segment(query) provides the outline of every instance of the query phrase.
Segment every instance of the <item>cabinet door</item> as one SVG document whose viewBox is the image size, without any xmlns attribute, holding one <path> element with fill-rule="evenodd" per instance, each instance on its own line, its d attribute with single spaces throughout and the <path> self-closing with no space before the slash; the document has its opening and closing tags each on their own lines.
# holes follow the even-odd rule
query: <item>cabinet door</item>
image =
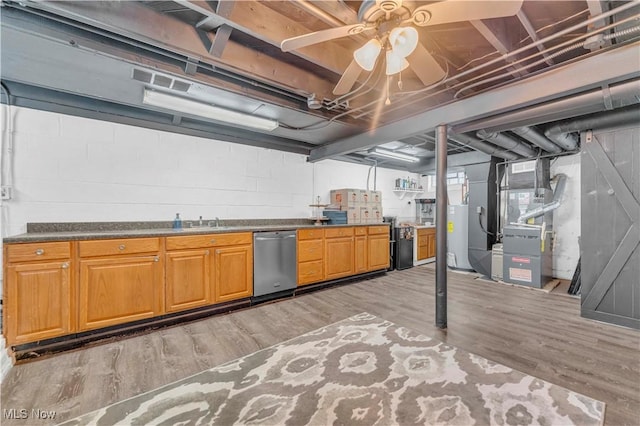
<svg viewBox="0 0 640 426">
<path fill-rule="evenodd" d="M 222 302 L 249 297 L 253 295 L 253 251 L 252 246 L 236 246 L 220 248 L 215 250 L 214 261 L 214 294 L 215 302 Z"/>
<path fill-rule="evenodd" d="M 356 236 L 355 239 L 355 273 L 362 273 L 367 272 L 368 268 L 368 257 L 367 236 Z"/>
<path fill-rule="evenodd" d="M 71 314 L 70 273 L 69 262 L 64 261 L 14 265 L 7 268 L 5 304 L 6 313 L 5 322 L 7 343 L 10 345 L 36 341 L 68 334 L 74 330 Z"/>
<path fill-rule="evenodd" d="M 206 305 L 214 303 L 211 295 L 210 274 L 210 256 L 208 248 L 201 250 L 195 250 L 171 252 L 166 254 L 166 312 L 174 312 L 184 310 Z"/>
<path fill-rule="evenodd" d="M 138 257 L 100 258 L 80 261 L 79 304 L 79 330 L 87 330 L 154 317 L 163 313 L 163 291 L 164 287 L 163 272 L 163 263 L 158 256 L 142 256 Z"/>
<path fill-rule="evenodd" d="M 341 237 L 339 238 L 335 238 L 325 239 L 325 279 L 330 280 L 354 274 L 354 237 Z"/>
<path fill-rule="evenodd" d="M 436 237 L 435 233 L 431 233 L 433 234 L 428 235 L 428 257 L 431 258 L 436 256 Z"/>
<path fill-rule="evenodd" d="M 389 238 L 388 234 L 381 234 L 379 235 L 369 235 L 368 240 L 368 269 L 371 271 L 389 268 Z"/>
<path fill-rule="evenodd" d="M 426 259 L 430 257 L 428 242 L 428 239 L 429 241 L 428 235 L 422 235 L 418 234 L 417 247 L 418 252 L 416 257 L 418 261 Z"/>
</svg>

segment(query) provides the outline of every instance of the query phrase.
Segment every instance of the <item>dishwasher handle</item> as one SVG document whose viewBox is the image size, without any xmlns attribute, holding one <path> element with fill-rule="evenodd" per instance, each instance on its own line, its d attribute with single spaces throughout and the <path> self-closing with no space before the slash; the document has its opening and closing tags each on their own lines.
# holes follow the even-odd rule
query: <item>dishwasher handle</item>
<svg viewBox="0 0 640 426">
<path fill-rule="evenodd" d="M 285 235 L 287 236 L 269 237 L 255 237 L 255 240 L 259 241 L 276 240 L 281 240 L 291 238 L 296 238 L 296 235 Z"/>
</svg>

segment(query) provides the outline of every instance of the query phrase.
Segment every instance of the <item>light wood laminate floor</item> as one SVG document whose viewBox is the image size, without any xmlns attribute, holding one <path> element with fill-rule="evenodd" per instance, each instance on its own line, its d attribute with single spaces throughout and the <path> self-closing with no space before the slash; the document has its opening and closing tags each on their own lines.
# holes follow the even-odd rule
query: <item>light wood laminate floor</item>
<svg viewBox="0 0 640 426">
<path fill-rule="evenodd" d="M 15 409 L 56 411 L 56 420 L 9 421 L 3 417 L 2 424 L 50 424 L 59 422 L 144 392 L 364 311 L 368 312 L 523 372 L 606 402 L 605 425 L 640 425 L 640 332 L 584 319 L 579 316 L 579 299 L 557 292 L 550 293 L 476 280 L 471 275 L 449 272 L 448 330 L 444 332 L 434 327 L 434 269 L 428 265 L 388 273 L 384 276 L 319 291 L 276 302 L 47 357 L 14 366 L 2 384 L 2 410 Z"/>
</svg>

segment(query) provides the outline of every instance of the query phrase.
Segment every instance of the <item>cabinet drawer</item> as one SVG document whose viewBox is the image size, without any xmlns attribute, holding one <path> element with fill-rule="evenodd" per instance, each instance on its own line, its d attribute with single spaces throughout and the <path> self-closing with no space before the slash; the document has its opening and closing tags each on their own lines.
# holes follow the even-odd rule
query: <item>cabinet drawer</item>
<svg viewBox="0 0 640 426">
<path fill-rule="evenodd" d="M 63 259 L 70 258 L 70 242 L 49 242 L 47 243 L 11 244 L 7 246 L 7 259 L 8 263 L 58 259 Z"/>
<path fill-rule="evenodd" d="M 379 226 L 369 226 L 368 229 L 368 233 L 369 235 L 382 234 L 389 234 L 389 226 L 387 225 L 381 225 Z"/>
<path fill-rule="evenodd" d="M 234 233 L 214 234 L 166 237 L 166 249 L 170 250 L 191 249 L 208 247 L 221 246 L 241 245 L 252 244 L 253 236 L 250 232 L 243 233 Z"/>
<path fill-rule="evenodd" d="M 436 231 L 435 228 L 427 228 L 425 229 L 420 229 L 416 230 L 418 231 L 417 233 L 419 237 L 421 236 L 425 236 L 435 234 Z"/>
<path fill-rule="evenodd" d="M 303 262 L 298 264 L 298 284 L 301 285 L 316 282 L 322 281 L 324 277 L 323 266 L 323 261 L 314 261 L 310 262 Z"/>
<path fill-rule="evenodd" d="M 317 260 L 321 260 L 323 257 L 323 241 L 320 239 L 316 240 L 304 240 L 298 242 L 298 261 L 303 262 Z"/>
<path fill-rule="evenodd" d="M 361 226 L 359 227 L 355 227 L 354 229 L 355 231 L 355 235 L 359 236 L 362 235 L 367 235 L 367 227 Z"/>
<path fill-rule="evenodd" d="M 79 249 L 80 257 L 89 257 L 115 255 L 158 252 L 160 249 L 160 238 L 130 238 L 126 239 L 114 239 L 106 240 L 84 241 L 79 242 Z"/>
<path fill-rule="evenodd" d="M 324 230 L 322 229 L 301 229 L 299 230 L 298 231 L 298 240 L 302 240 L 317 239 L 323 238 L 324 234 Z"/>
<path fill-rule="evenodd" d="M 352 227 L 346 227 L 344 228 L 336 228 L 326 229 L 325 232 L 325 238 L 332 238 L 349 236 L 353 236 L 354 234 L 354 228 Z"/>
</svg>

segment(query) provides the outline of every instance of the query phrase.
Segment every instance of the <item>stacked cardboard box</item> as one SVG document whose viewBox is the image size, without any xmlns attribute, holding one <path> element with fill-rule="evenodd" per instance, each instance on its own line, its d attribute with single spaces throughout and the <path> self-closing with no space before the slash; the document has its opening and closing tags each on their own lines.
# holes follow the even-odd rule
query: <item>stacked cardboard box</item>
<svg viewBox="0 0 640 426">
<path fill-rule="evenodd" d="M 346 188 L 348 189 L 338 189 L 330 191 L 331 204 L 338 206 L 343 210 L 347 210 L 347 224 L 354 224 L 383 223 L 383 217 L 381 199 L 381 191 L 376 191 Z"/>
</svg>

